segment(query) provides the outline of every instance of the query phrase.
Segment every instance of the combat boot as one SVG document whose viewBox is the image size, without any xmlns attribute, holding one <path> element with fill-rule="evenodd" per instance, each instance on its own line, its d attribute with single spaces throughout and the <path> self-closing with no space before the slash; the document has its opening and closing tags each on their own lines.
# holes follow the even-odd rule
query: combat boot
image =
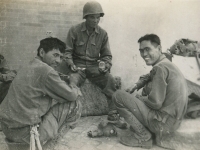
<svg viewBox="0 0 200 150">
<path fill-rule="evenodd" d="M 142 141 L 134 137 L 134 135 L 132 136 L 124 136 L 120 137 L 120 143 L 122 143 L 124 145 L 132 147 L 140 147 L 148 149 L 152 148 L 152 142 L 153 144 L 152 139 L 150 139 L 147 141 Z"/>
<path fill-rule="evenodd" d="M 118 121 L 120 118 L 118 113 L 110 113 L 109 111 L 107 119 L 110 121 Z"/>
<path fill-rule="evenodd" d="M 140 122 L 130 111 L 125 108 L 119 108 L 118 110 L 121 116 L 124 117 L 125 121 L 130 125 L 130 130 L 133 131 L 133 135 L 130 137 L 131 136 L 125 137 L 121 137 L 120 142 L 125 145 L 133 147 L 138 147 L 151 148 L 152 146 L 152 136 L 151 134 Z"/>
</svg>

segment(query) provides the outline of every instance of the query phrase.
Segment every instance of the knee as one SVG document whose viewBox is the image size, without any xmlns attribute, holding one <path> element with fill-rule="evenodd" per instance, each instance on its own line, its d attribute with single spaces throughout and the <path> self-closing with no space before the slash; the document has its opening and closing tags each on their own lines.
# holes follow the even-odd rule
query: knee
<svg viewBox="0 0 200 150">
<path fill-rule="evenodd" d="M 113 94 L 112 99 L 116 106 L 118 104 L 122 104 L 122 99 L 125 92 L 125 91 L 122 90 L 118 90 Z"/>
</svg>

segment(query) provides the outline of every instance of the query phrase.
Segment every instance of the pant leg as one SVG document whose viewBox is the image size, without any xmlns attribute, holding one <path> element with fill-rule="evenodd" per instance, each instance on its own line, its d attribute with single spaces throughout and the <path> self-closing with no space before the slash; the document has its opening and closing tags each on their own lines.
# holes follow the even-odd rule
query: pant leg
<svg viewBox="0 0 200 150">
<path fill-rule="evenodd" d="M 28 126 L 20 128 L 8 128 L 8 126 L 3 122 L 1 122 L 2 130 L 7 139 L 11 142 L 22 143 L 26 143 L 23 139 L 29 136 L 29 140 L 30 138 L 30 126 Z"/>
<path fill-rule="evenodd" d="M 82 106 L 80 101 L 75 101 L 77 102 L 61 103 L 57 104 L 53 107 L 49 111 L 43 118 L 42 122 L 40 124 L 39 129 L 40 137 L 40 141 L 46 141 L 52 139 L 57 135 L 60 128 L 63 124 L 74 125 L 80 119 L 81 115 Z"/>
<path fill-rule="evenodd" d="M 137 124 L 136 127 L 137 128 L 137 126 L 141 126 L 141 124 L 153 133 L 155 134 L 157 144 L 162 146 L 162 142 L 165 138 L 169 138 L 174 131 L 177 130 L 180 125 L 181 121 L 182 120 L 177 120 L 172 117 L 166 113 L 151 109 L 147 106 L 141 101 L 130 94 L 127 93 L 123 91 L 117 91 L 113 96 L 114 102 L 120 115 L 124 117 L 127 121 L 131 125 Z M 135 128 L 135 132 L 139 131 L 140 130 Z M 137 133 L 140 134 L 140 132 Z M 137 122 L 139 121 L 140 123 Z"/>
<path fill-rule="evenodd" d="M 46 115 L 43 116 L 42 120 L 39 124 L 39 128 L 38 130 L 40 135 L 39 139 L 40 138 L 41 143 L 45 141 L 49 140 L 53 138 L 57 135 L 59 130 L 63 123 L 65 123 L 71 125 L 72 125 L 77 122 L 80 117 L 81 117 L 81 113 L 82 107 L 80 101 L 76 101 L 76 102 L 63 103 L 59 103 L 55 105 L 48 111 Z M 12 142 L 23 143 L 30 143 L 30 126 L 28 126 L 21 128 L 8 128 L 2 121 L 2 130 L 4 133 L 7 139 Z"/>
<path fill-rule="evenodd" d="M 163 112 L 162 112 L 151 110 L 149 114 L 149 124 L 148 126 L 151 132 L 155 134 L 156 140 L 156 144 L 159 146 L 163 147 L 167 147 L 169 146 L 168 144 L 170 143 L 165 143 L 167 141 L 171 141 L 168 139 L 172 139 L 173 135 L 173 134 L 179 127 L 181 123 L 181 120 L 178 120 L 171 116 Z M 164 140 L 165 142 L 163 142 Z"/>
<path fill-rule="evenodd" d="M 132 130 L 133 128 L 134 132 L 134 135 L 137 139 L 142 140 L 148 140 L 151 138 L 151 134 L 146 127 L 148 127 L 148 116 L 150 109 L 141 101 L 135 97 L 125 91 L 119 90 L 113 95 L 113 100 L 115 104 L 120 115 L 121 116 L 130 124 Z"/>
<path fill-rule="evenodd" d="M 118 110 L 118 108 L 125 108 L 129 110 L 139 121 L 147 127 L 148 125 L 148 116 L 151 109 L 147 106 L 140 100 L 133 95 L 130 94 L 122 90 L 118 90 L 113 96 L 113 100 Z"/>
<path fill-rule="evenodd" d="M 113 76 L 109 73 L 105 73 L 107 74 L 100 74 L 97 76 L 90 77 L 88 78 L 89 80 L 100 88 L 101 88 L 102 92 L 103 93 L 104 93 L 107 99 L 108 106 L 109 110 L 109 114 L 116 114 L 117 112 L 116 108 L 113 102 L 112 97 L 113 94 L 116 90 L 115 80 Z"/>
<path fill-rule="evenodd" d="M 100 88 L 107 98 L 107 100 L 109 111 L 111 114 L 116 113 L 117 113 L 116 108 L 112 100 L 112 94 L 116 91 L 115 80 L 113 76 L 109 73 L 108 72 L 103 74 L 99 72 L 98 67 L 98 63 L 96 63 L 94 64 L 88 65 L 86 71 L 85 70 L 86 75 L 86 79 L 87 77 L 89 80 Z"/>
</svg>

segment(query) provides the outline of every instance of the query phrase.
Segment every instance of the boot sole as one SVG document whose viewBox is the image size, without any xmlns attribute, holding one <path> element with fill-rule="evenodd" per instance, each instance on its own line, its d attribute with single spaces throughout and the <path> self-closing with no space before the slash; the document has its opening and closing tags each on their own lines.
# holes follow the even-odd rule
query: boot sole
<svg viewBox="0 0 200 150">
<path fill-rule="evenodd" d="M 152 143 L 149 143 L 145 145 L 142 145 L 138 143 L 134 145 L 132 145 L 125 143 L 124 142 L 120 140 L 120 143 L 127 146 L 132 147 L 139 147 L 147 149 L 151 149 L 153 147 Z"/>
</svg>

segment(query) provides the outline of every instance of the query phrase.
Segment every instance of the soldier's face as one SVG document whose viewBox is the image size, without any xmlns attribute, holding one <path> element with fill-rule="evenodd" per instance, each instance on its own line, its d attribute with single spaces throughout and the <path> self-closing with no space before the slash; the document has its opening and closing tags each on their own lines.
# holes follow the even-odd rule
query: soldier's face
<svg viewBox="0 0 200 150">
<path fill-rule="evenodd" d="M 147 40 L 143 41 L 140 44 L 140 54 L 142 58 L 143 58 L 146 63 L 146 65 L 152 65 L 152 66 L 156 64 L 159 59 L 161 55 L 161 46 L 156 44 L 151 43 L 151 41 L 145 41 Z"/>
<path fill-rule="evenodd" d="M 95 28 L 98 24 L 100 20 L 100 14 L 93 14 L 91 15 L 87 15 L 86 18 L 86 25 L 90 28 Z"/>
<path fill-rule="evenodd" d="M 61 62 L 61 57 L 64 55 L 58 50 L 60 49 L 54 49 L 50 51 L 49 50 L 46 54 L 45 52 L 42 48 L 40 51 L 40 56 L 43 62 L 47 64 L 53 68 L 56 69 L 57 67 Z"/>
</svg>

